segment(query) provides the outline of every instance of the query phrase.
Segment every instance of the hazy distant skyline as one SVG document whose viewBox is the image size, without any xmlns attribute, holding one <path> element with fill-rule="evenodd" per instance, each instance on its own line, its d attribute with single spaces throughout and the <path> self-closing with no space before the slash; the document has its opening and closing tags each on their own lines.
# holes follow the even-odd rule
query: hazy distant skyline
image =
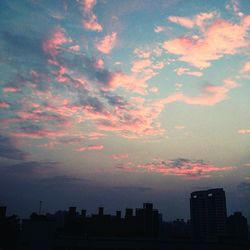
<svg viewBox="0 0 250 250">
<path fill-rule="evenodd" d="M 11 211 L 25 215 L 38 208 L 40 199 L 44 201 L 44 210 L 52 211 L 74 205 L 94 211 L 102 204 L 111 213 L 117 209 L 140 206 L 144 202 L 151 201 L 169 219 L 180 217 L 189 218 L 189 195 L 191 191 L 210 188 L 223 187 L 226 191 L 229 213 L 239 210 L 250 219 L 250 61 L 250 6 L 248 0 L 232 0 L 210 1 L 158 0 L 154 1 L 132 0 L 117 1 L 113 0 L 58 0 L 54 1 L 38 0 L 11 1 L 3 0 L 0 4 L 0 94 L 0 117 L 1 121 L 0 142 L 0 204 L 7 205 Z"/>
</svg>

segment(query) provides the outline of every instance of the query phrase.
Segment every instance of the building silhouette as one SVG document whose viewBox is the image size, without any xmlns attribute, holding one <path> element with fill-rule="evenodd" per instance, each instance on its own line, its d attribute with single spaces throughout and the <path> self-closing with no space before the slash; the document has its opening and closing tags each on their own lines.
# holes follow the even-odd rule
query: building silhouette
<svg viewBox="0 0 250 250">
<path fill-rule="evenodd" d="M 246 217 L 243 216 L 241 212 L 235 212 L 234 214 L 229 216 L 227 219 L 227 235 L 229 238 L 242 241 L 243 240 L 247 240 L 248 238 L 248 225 Z"/>
<path fill-rule="evenodd" d="M 191 193 L 190 202 L 190 209 L 191 219 L 186 221 L 183 219 L 178 219 L 171 221 L 162 221 L 162 216 L 152 203 L 143 203 L 142 208 L 126 208 L 124 212 L 120 211 L 116 211 L 114 215 L 106 213 L 104 207 L 99 207 L 96 213 L 91 214 L 87 214 L 86 210 L 79 210 L 75 207 L 71 207 L 66 211 L 60 210 L 53 214 L 32 213 L 29 219 L 23 219 L 20 224 L 18 217 L 14 215 L 10 216 L 6 216 L 6 207 L 0 207 L 0 250 L 91 250 L 123 250 L 127 249 L 134 250 L 201 250 L 199 249 L 208 250 L 218 249 L 229 250 L 250 250 L 250 242 L 248 238 L 248 227 L 247 220 L 240 212 L 236 212 L 228 217 L 226 217 L 226 199 L 224 190 L 221 187 L 216 189 L 204 190 Z"/>
<path fill-rule="evenodd" d="M 18 245 L 20 228 L 20 223 L 19 219 L 17 215 L 8 216 L 6 215 L 7 209 L 5 206 L 0 206 L 0 249 L 7 250 L 13 250 L 17 249 Z"/>
<path fill-rule="evenodd" d="M 200 191 L 196 191 L 191 193 L 190 202 L 190 209 L 191 223 L 192 233 L 193 237 L 205 240 L 213 240 L 226 235 L 226 225 L 227 213 L 225 191 L 221 188 L 215 188 L 217 189 L 212 189 Z"/>
</svg>

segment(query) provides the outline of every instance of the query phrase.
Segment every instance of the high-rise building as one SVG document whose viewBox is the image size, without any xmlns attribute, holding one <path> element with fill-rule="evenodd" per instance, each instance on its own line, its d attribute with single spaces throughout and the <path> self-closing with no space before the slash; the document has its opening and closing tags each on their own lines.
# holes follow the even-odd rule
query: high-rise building
<svg viewBox="0 0 250 250">
<path fill-rule="evenodd" d="M 221 187 L 216 189 L 212 189 L 200 191 L 196 191 L 191 193 L 190 202 L 190 210 L 192 231 L 194 237 L 207 240 L 211 239 L 215 239 L 220 236 L 224 236 L 226 233 L 226 222 L 227 216 L 226 201 L 225 192 Z"/>
</svg>

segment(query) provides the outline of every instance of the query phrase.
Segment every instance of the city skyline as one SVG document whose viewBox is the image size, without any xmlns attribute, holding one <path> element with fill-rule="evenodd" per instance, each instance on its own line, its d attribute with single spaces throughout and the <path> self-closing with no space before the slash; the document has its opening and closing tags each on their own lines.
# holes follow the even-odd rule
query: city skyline
<svg viewBox="0 0 250 250">
<path fill-rule="evenodd" d="M 90 214 L 84 209 L 79 210 L 76 206 L 72 206 L 65 210 L 59 210 L 54 213 L 41 213 L 41 202 L 38 214 L 34 212 L 27 218 L 20 219 L 18 215 L 6 216 L 6 207 L 0 206 L 0 246 L 7 249 L 25 249 L 29 250 L 58 249 L 115 249 L 124 249 L 125 245 L 131 249 L 178 249 L 213 249 L 216 247 L 228 249 L 249 249 L 249 227 L 246 217 L 239 211 L 227 216 L 226 193 L 221 187 L 216 189 L 201 190 L 190 193 L 190 220 L 177 219 L 172 221 L 164 221 L 160 212 L 152 203 L 143 203 L 143 206 L 138 208 L 125 208 L 125 211 L 117 210 L 113 215 L 106 212 L 104 207 L 99 207 L 97 212 Z"/>
<path fill-rule="evenodd" d="M 241 211 L 250 220 L 250 97 L 250 60 L 250 6 L 248 0 L 197 1 L 169 0 L 146 1 L 140 0 L 117 1 L 113 0 L 39 1 L 12 1 L 2 0 L 0 4 L 0 69 L 1 74 L 0 81 L 0 201 L 14 213 L 26 215 L 38 208 L 41 199 L 47 212 L 73 205 L 83 207 L 90 211 L 102 205 L 110 212 L 119 207 L 136 207 L 144 201 L 152 201 L 167 218 L 188 218 L 189 193 L 196 190 L 223 187 L 227 194 L 228 212 Z"/>
</svg>

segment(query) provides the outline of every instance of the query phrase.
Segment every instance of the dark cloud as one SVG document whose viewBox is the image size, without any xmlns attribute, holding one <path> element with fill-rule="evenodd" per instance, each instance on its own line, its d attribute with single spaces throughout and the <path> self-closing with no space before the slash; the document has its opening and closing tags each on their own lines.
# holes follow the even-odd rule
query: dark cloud
<svg viewBox="0 0 250 250">
<path fill-rule="evenodd" d="M 193 188 L 192 186 L 192 191 L 202 190 L 206 190 L 214 188 L 210 186 L 194 186 Z"/>
<path fill-rule="evenodd" d="M 60 143 L 65 144 L 77 144 L 81 142 L 82 142 L 82 138 L 77 137 L 75 138 L 70 138 L 62 139 L 61 138 Z"/>
<path fill-rule="evenodd" d="M 53 170 L 56 166 L 60 165 L 60 163 L 55 161 L 46 161 L 42 162 L 34 161 L 29 161 L 27 162 L 23 162 L 7 166 L 3 170 L 8 173 L 21 175 L 34 174 L 47 171 L 48 170 Z"/>
<path fill-rule="evenodd" d="M 95 97 L 87 96 L 88 95 L 79 94 L 78 97 L 78 99 L 76 103 L 75 104 L 75 105 L 80 106 L 91 106 L 93 109 L 93 111 L 98 112 L 102 112 L 105 108 L 104 104 L 101 102 L 99 98 Z"/>
<path fill-rule="evenodd" d="M 96 60 L 88 57 L 86 55 L 80 54 L 64 53 L 60 55 L 57 58 L 61 65 L 63 65 L 69 68 L 74 69 L 74 71 L 78 71 L 80 73 L 86 75 L 89 80 L 93 80 L 102 85 L 100 86 L 106 87 L 108 86 L 113 76 L 113 73 L 106 69 L 100 69 L 95 66 Z"/>
<path fill-rule="evenodd" d="M 46 185 L 77 185 L 86 184 L 84 183 L 89 182 L 89 180 L 84 178 L 75 177 L 63 175 L 59 175 L 61 176 L 54 176 L 46 178 L 44 178 L 40 179 L 40 183 Z"/>
<path fill-rule="evenodd" d="M 43 52 L 42 47 L 42 43 L 41 39 L 35 38 L 30 37 L 32 36 L 27 36 L 19 34 L 14 34 L 10 32 L 6 31 L 5 31 L 0 34 L 2 40 L 5 41 L 7 51 L 15 56 L 18 55 L 20 60 L 25 60 L 27 59 L 27 55 L 32 56 L 30 55 L 36 56 L 41 59 L 41 56 L 44 60 L 45 59 L 45 55 Z M 26 57 L 20 57 L 20 55 L 26 55 Z M 32 62 L 36 64 L 36 61 Z"/>
<path fill-rule="evenodd" d="M 15 160 L 24 160 L 27 156 L 27 154 L 25 153 L 16 146 L 15 140 L 11 138 L 6 136 L 0 135 L 0 157 L 2 157 Z"/>
<path fill-rule="evenodd" d="M 114 186 L 116 187 L 112 187 L 116 190 L 117 190 L 132 192 L 136 191 L 141 192 L 147 192 L 153 190 L 153 189 L 149 187 L 137 186 Z"/>
<path fill-rule="evenodd" d="M 128 104 L 126 100 L 120 95 L 115 95 L 107 92 L 103 92 L 103 95 L 107 100 L 110 105 L 113 106 L 125 107 Z"/>
<path fill-rule="evenodd" d="M 177 159 L 172 160 L 168 163 L 165 164 L 167 164 L 169 168 L 182 168 L 184 166 L 188 166 L 186 167 L 192 168 L 193 166 L 193 164 L 198 164 L 202 166 L 202 165 L 206 166 L 209 164 L 202 160 L 192 160 L 183 158 L 179 158 Z"/>
</svg>

